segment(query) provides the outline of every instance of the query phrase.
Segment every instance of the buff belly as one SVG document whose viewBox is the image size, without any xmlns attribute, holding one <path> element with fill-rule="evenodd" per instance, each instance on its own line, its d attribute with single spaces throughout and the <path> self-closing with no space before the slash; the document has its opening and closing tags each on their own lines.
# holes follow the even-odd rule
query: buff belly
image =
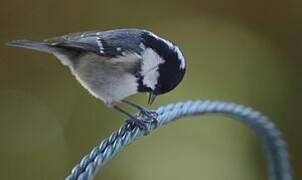
<svg viewBox="0 0 302 180">
<path fill-rule="evenodd" d="M 135 58 L 127 60 L 127 59 L 122 61 L 120 60 L 104 58 L 94 54 L 87 54 L 76 61 L 76 63 L 69 63 L 72 65 L 68 65 L 69 66 L 73 74 L 83 87 L 87 89 L 91 94 L 97 98 L 102 100 L 106 105 L 111 107 L 117 102 L 127 97 L 136 93 L 138 88 L 137 78 L 128 71 L 137 61 Z M 61 63 L 63 58 L 60 56 Z M 64 64 L 66 65 L 66 62 Z"/>
</svg>

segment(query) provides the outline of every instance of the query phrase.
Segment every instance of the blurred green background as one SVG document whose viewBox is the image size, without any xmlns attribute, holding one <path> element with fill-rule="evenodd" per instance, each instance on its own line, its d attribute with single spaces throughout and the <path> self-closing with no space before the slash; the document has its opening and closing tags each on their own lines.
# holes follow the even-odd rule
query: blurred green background
<svg viewBox="0 0 302 180">
<path fill-rule="evenodd" d="M 75 164 L 98 143 L 123 123 L 122 117 L 86 92 L 70 73 L 68 69 L 62 66 L 53 56 L 33 51 L 6 47 L 3 43 L 15 39 L 27 39 L 38 40 L 71 32 L 94 30 L 105 30 L 119 28 L 141 28 L 150 30 L 177 43 L 185 55 L 188 68 L 184 81 L 174 91 L 158 98 L 152 108 L 179 101 L 191 99 L 205 99 L 231 101 L 248 105 L 268 115 L 282 132 L 288 143 L 295 172 L 295 179 L 302 179 L 302 157 L 301 126 L 302 86 L 301 81 L 302 67 L 302 3 L 298 0 L 277 1 L 247 0 L 243 1 L 235 0 L 191 0 L 163 1 L 159 0 L 145 1 L 103 0 L 86 1 L 58 0 L 16 0 L 0 2 L 0 22 L 1 26 L 0 45 L 0 171 L 1 179 L 63 179 Z M 133 144 L 106 166 L 96 179 L 121 180 L 127 179 L 136 180 L 171 179 L 175 180 L 190 179 L 223 180 L 267 180 L 265 162 L 258 139 L 249 129 L 237 121 L 216 117 L 196 117 L 177 122 L 156 131 L 149 136 Z M 146 106 L 147 95 L 136 95 L 129 99 Z"/>
</svg>

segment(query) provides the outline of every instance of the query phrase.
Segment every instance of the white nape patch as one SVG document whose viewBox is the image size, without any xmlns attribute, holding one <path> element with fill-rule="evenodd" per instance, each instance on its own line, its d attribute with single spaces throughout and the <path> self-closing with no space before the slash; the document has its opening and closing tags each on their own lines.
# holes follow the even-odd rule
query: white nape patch
<svg viewBox="0 0 302 180">
<path fill-rule="evenodd" d="M 185 67 L 186 66 L 184 57 L 179 48 L 175 46 L 175 49 L 178 55 L 178 60 L 179 58 L 181 62 L 180 65 L 180 69 L 184 69 Z"/>
<path fill-rule="evenodd" d="M 185 67 L 185 61 L 184 57 L 179 48 L 169 41 L 158 36 L 150 32 L 150 36 L 151 35 L 157 39 L 164 41 L 167 45 L 168 43 L 169 48 L 174 51 L 176 51 L 177 54 L 180 61 L 181 61 L 180 65 L 180 69 L 184 69 Z"/>
<path fill-rule="evenodd" d="M 159 75 L 158 68 L 159 65 L 165 62 L 157 53 L 150 48 L 146 48 L 145 50 L 144 48 L 144 52 L 142 55 L 143 62 L 142 60 L 141 74 L 143 78 L 143 84 L 152 89 L 153 90 L 154 90 L 157 84 Z"/>
<path fill-rule="evenodd" d="M 167 45 L 168 43 L 168 45 L 170 49 L 174 49 L 174 45 L 169 41 L 158 36 L 150 32 L 150 36 L 151 35 L 157 39 L 158 39 L 165 42 Z"/>
</svg>

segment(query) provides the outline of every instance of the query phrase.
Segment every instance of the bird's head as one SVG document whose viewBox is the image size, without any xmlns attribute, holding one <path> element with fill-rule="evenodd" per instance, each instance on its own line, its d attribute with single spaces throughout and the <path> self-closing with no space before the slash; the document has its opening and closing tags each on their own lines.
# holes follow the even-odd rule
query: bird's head
<svg viewBox="0 0 302 180">
<path fill-rule="evenodd" d="M 186 65 L 184 57 L 180 50 L 176 45 L 169 41 L 159 37 L 154 34 L 150 32 L 145 32 L 142 36 L 143 42 L 140 47 L 144 50 L 142 54 L 143 60 L 141 66 L 141 72 L 142 78 L 139 84 L 140 87 L 139 90 L 149 93 L 149 105 L 154 101 L 156 96 L 162 94 L 166 93 L 172 90 L 180 83 L 184 76 L 186 69 Z"/>
</svg>

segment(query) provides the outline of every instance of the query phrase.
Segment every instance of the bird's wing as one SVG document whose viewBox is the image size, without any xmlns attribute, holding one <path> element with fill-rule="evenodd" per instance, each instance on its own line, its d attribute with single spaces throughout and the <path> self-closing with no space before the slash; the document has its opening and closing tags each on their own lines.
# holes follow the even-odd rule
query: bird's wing
<svg viewBox="0 0 302 180">
<path fill-rule="evenodd" d="M 93 31 L 77 33 L 73 33 L 45 40 L 45 43 L 49 44 L 50 46 L 67 49 L 81 51 L 85 51 L 112 58 L 122 56 L 125 54 L 129 54 L 134 53 L 140 54 L 141 50 L 139 46 L 140 42 L 140 30 L 135 30 L 123 29 L 125 30 L 100 31 Z"/>
</svg>

